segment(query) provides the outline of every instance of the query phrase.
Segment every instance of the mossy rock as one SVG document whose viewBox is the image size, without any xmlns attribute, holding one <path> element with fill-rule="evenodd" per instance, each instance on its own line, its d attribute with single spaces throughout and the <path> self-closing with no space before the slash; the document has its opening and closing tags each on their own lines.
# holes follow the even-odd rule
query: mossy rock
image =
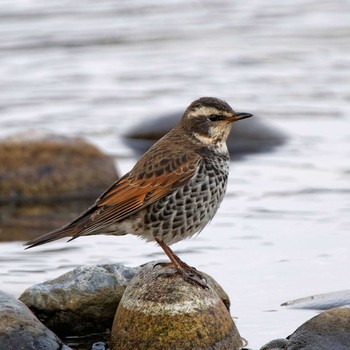
<svg viewBox="0 0 350 350">
<path fill-rule="evenodd" d="M 111 332 L 111 340 L 110 345 L 113 350 L 139 349 L 158 350 L 162 349 L 183 350 L 236 350 L 241 349 L 245 342 L 240 336 L 231 316 L 221 297 L 222 290 L 217 284 L 210 276 L 205 275 L 208 289 L 191 284 L 178 275 L 171 266 L 163 266 L 153 262 L 142 266 L 139 271 L 127 286 L 116 312 Z"/>
<path fill-rule="evenodd" d="M 79 138 L 69 138 L 46 134 L 30 138 L 25 135 L 20 135 L 0 142 L 0 202 L 6 203 L 13 202 L 17 203 L 30 202 L 54 201 L 58 200 L 96 196 L 106 189 L 116 179 L 117 175 L 113 161 L 110 157 L 104 154 L 94 146 Z"/>
</svg>

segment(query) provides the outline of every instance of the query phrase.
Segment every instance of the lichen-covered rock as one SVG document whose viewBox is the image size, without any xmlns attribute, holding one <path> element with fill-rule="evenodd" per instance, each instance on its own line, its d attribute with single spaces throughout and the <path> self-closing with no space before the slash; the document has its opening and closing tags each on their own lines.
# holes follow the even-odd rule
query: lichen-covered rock
<svg viewBox="0 0 350 350">
<path fill-rule="evenodd" d="M 111 328 L 116 309 L 127 285 L 137 270 L 136 268 L 127 268 L 120 264 L 113 264 L 109 265 L 102 265 L 79 267 L 62 275 L 56 279 L 35 285 L 29 288 L 21 295 L 19 299 L 28 306 L 45 325 L 60 335 L 82 335 L 94 332 L 101 332 Z"/>
<path fill-rule="evenodd" d="M 69 350 L 70 348 L 64 345 L 60 339 L 55 334 L 42 324 L 26 306 L 21 302 L 5 293 L 0 291 L 0 349 L 7 350 Z"/>
<path fill-rule="evenodd" d="M 24 202 L 53 201 L 59 199 L 78 198 L 98 195 L 118 177 L 112 159 L 105 155 L 94 146 L 81 139 L 32 132 L 28 134 L 21 134 L 0 142 L 0 202 Z"/>
<path fill-rule="evenodd" d="M 165 273 L 174 272 L 173 268 L 150 263 L 143 266 L 128 286 L 118 307 L 115 317 L 111 334 L 111 348 L 115 350 L 143 349 L 154 350 L 167 349 L 178 350 L 230 350 L 241 349 L 244 343 L 227 309 L 217 293 L 211 279 L 207 278 L 208 289 L 204 289 L 183 280 L 181 276 L 174 274 L 170 276 L 161 275 Z"/>
<path fill-rule="evenodd" d="M 328 350 L 332 349 L 341 350 L 350 350 L 350 307 L 341 307 L 328 310 L 312 318 L 303 324 L 291 335 L 283 341 L 279 340 L 279 343 L 275 340 L 268 343 L 261 348 L 261 350 Z"/>
</svg>

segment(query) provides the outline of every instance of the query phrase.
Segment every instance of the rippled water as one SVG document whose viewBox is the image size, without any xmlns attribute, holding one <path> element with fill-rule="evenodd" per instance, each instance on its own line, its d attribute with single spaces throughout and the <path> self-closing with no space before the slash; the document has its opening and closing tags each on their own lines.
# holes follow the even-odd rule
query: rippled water
<svg viewBox="0 0 350 350">
<path fill-rule="evenodd" d="M 124 158 L 117 162 L 121 172 L 127 171 L 136 160 L 120 138 L 131 126 L 153 116 L 184 108 L 193 99 L 203 95 L 221 96 L 238 109 L 248 111 L 273 124 L 290 136 L 289 143 L 273 153 L 254 155 L 232 165 L 227 196 L 213 222 L 196 238 L 178 244 L 173 247 L 185 261 L 210 274 L 220 282 L 232 299 L 232 312 L 242 336 L 248 339 L 250 348 L 255 349 L 272 338 L 286 336 L 304 321 L 314 315 L 314 311 L 284 309 L 278 305 L 284 301 L 313 294 L 348 289 L 350 205 L 350 116 L 350 53 L 348 47 L 350 32 L 350 4 L 347 0 L 282 2 L 238 1 L 111 1 L 17 1 L 0 2 L 0 137 L 20 131 L 39 128 L 71 135 L 82 135 L 109 153 Z M 78 265 L 117 262 L 133 266 L 165 256 L 158 247 L 128 236 L 119 238 L 98 236 L 80 239 L 67 245 L 61 241 L 31 251 L 23 251 L 21 242 L 0 243 L 0 271 L 1 289 L 17 296 L 28 286 L 56 276 Z"/>
</svg>

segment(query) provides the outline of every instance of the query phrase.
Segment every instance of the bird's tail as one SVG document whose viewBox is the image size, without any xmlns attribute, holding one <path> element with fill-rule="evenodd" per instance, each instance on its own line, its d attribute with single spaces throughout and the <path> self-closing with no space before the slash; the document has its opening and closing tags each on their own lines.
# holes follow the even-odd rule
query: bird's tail
<svg viewBox="0 0 350 350">
<path fill-rule="evenodd" d="M 27 246 L 25 249 L 27 249 L 44 244 L 50 242 L 69 236 L 73 236 L 75 232 L 76 231 L 74 227 L 62 227 L 60 228 L 45 234 L 23 244 Z"/>
</svg>

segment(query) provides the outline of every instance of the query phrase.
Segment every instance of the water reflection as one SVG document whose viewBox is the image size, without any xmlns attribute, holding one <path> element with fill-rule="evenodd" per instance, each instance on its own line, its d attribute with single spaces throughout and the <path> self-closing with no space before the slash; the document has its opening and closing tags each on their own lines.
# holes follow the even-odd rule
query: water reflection
<svg viewBox="0 0 350 350">
<path fill-rule="evenodd" d="M 80 213 L 88 207 L 94 202 L 94 198 L 87 199 L 83 199 L 67 201 L 58 201 L 54 203 L 46 203 L 36 204 L 32 203 L 12 204 L 0 204 L 0 242 L 19 241 L 26 241 L 57 228 L 67 223 L 75 218 Z"/>
</svg>

